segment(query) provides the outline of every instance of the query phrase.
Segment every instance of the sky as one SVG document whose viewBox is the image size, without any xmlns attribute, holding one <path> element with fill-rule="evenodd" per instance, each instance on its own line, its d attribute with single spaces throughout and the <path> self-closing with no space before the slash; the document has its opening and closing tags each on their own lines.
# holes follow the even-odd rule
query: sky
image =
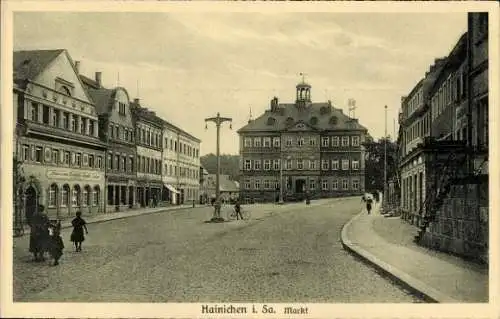
<svg viewBox="0 0 500 319">
<path fill-rule="evenodd" d="M 211 122 L 205 130 L 205 119 L 219 114 L 233 119 L 232 131 L 226 123 L 221 128 L 221 154 L 238 154 L 239 140 L 236 131 L 247 123 L 251 113 L 254 119 L 269 108 L 272 97 L 277 96 L 281 102 L 293 102 L 295 98 L 295 85 L 301 80 L 300 73 L 305 73 L 306 82 L 312 85 L 311 94 L 313 102 L 332 101 L 333 105 L 347 113 L 348 98 L 356 99 L 355 116 L 374 138 L 385 136 L 384 105 L 388 106 L 387 133 L 393 137 L 401 100 L 425 74 L 436 57 L 446 57 L 467 27 L 467 13 L 374 13 L 296 12 L 276 13 L 254 12 L 142 12 L 72 12 L 15 12 L 14 17 L 14 50 L 49 49 L 67 49 L 73 60 L 81 61 L 80 73 L 93 78 L 96 71 L 102 72 L 103 85 L 109 88 L 118 85 L 126 88 L 131 98 L 139 97 L 142 105 L 154 110 L 160 116 L 202 140 L 201 154 L 216 153 L 216 128 Z"/>
</svg>

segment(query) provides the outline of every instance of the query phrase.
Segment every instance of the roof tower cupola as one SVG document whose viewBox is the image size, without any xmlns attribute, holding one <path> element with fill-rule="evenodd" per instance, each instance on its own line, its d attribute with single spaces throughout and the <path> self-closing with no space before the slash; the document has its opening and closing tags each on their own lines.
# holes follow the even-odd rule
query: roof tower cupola
<svg viewBox="0 0 500 319">
<path fill-rule="evenodd" d="M 299 105 L 304 106 L 308 103 L 311 103 L 311 85 L 305 82 L 305 76 L 304 72 L 299 74 L 302 76 L 302 80 L 296 87 L 296 104 Z"/>
</svg>

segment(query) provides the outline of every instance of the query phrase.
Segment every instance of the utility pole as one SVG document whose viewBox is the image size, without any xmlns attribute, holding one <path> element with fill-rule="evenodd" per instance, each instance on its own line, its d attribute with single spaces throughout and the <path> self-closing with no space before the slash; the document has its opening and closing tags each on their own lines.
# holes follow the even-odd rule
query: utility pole
<svg viewBox="0 0 500 319">
<path fill-rule="evenodd" d="M 385 126 L 384 145 L 384 182 L 383 197 L 383 201 L 384 207 L 387 203 L 387 198 L 386 200 L 387 194 L 387 105 L 384 106 L 385 112 Z"/>
<path fill-rule="evenodd" d="M 220 211 L 221 207 L 220 196 L 220 141 L 220 127 L 222 123 L 226 122 L 230 122 L 230 129 L 232 129 L 232 119 L 230 118 L 220 116 L 218 112 L 216 117 L 207 118 L 205 119 L 206 125 L 205 129 L 208 129 L 207 122 L 214 122 L 216 126 L 216 155 L 217 161 L 216 184 L 216 198 L 214 214 L 212 221 L 221 221 Z"/>
</svg>

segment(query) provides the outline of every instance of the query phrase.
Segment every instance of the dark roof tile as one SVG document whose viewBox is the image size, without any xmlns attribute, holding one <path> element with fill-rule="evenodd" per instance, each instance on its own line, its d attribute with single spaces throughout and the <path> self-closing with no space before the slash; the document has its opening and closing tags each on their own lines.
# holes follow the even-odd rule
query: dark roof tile
<svg viewBox="0 0 500 319">
<path fill-rule="evenodd" d="M 238 133 L 283 131 L 289 129 L 297 123 L 301 122 L 320 131 L 329 130 L 367 130 L 365 127 L 359 124 L 357 119 L 353 119 L 344 114 L 341 109 L 337 109 L 327 102 L 323 103 L 311 103 L 303 109 L 298 108 L 295 104 L 291 103 L 283 104 L 279 104 L 277 110 L 274 112 L 267 110 L 257 118 L 238 130 Z M 275 120 L 268 120 L 271 118 Z"/>
<path fill-rule="evenodd" d="M 14 51 L 13 58 L 13 77 L 14 81 L 18 80 L 22 80 L 33 79 L 43 71 L 48 65 L 52 61 L 64 51 L 64 49 L 58 49 L 56 50 L 41 50 L 19 51 Z"/>
</svg>

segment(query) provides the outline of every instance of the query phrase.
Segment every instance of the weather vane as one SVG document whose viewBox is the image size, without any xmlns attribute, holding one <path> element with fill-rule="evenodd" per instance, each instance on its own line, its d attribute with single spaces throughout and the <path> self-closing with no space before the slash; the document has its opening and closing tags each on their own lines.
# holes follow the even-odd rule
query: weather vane
<svg viewBox="0 0 500 319">
<path fill-rule="evenodd" d="M 300 75 L 301 77 L 302 75 L 302 82 L 305 83 L 305 77 L 306 73 L 301 72 Z"/>
</svg>

